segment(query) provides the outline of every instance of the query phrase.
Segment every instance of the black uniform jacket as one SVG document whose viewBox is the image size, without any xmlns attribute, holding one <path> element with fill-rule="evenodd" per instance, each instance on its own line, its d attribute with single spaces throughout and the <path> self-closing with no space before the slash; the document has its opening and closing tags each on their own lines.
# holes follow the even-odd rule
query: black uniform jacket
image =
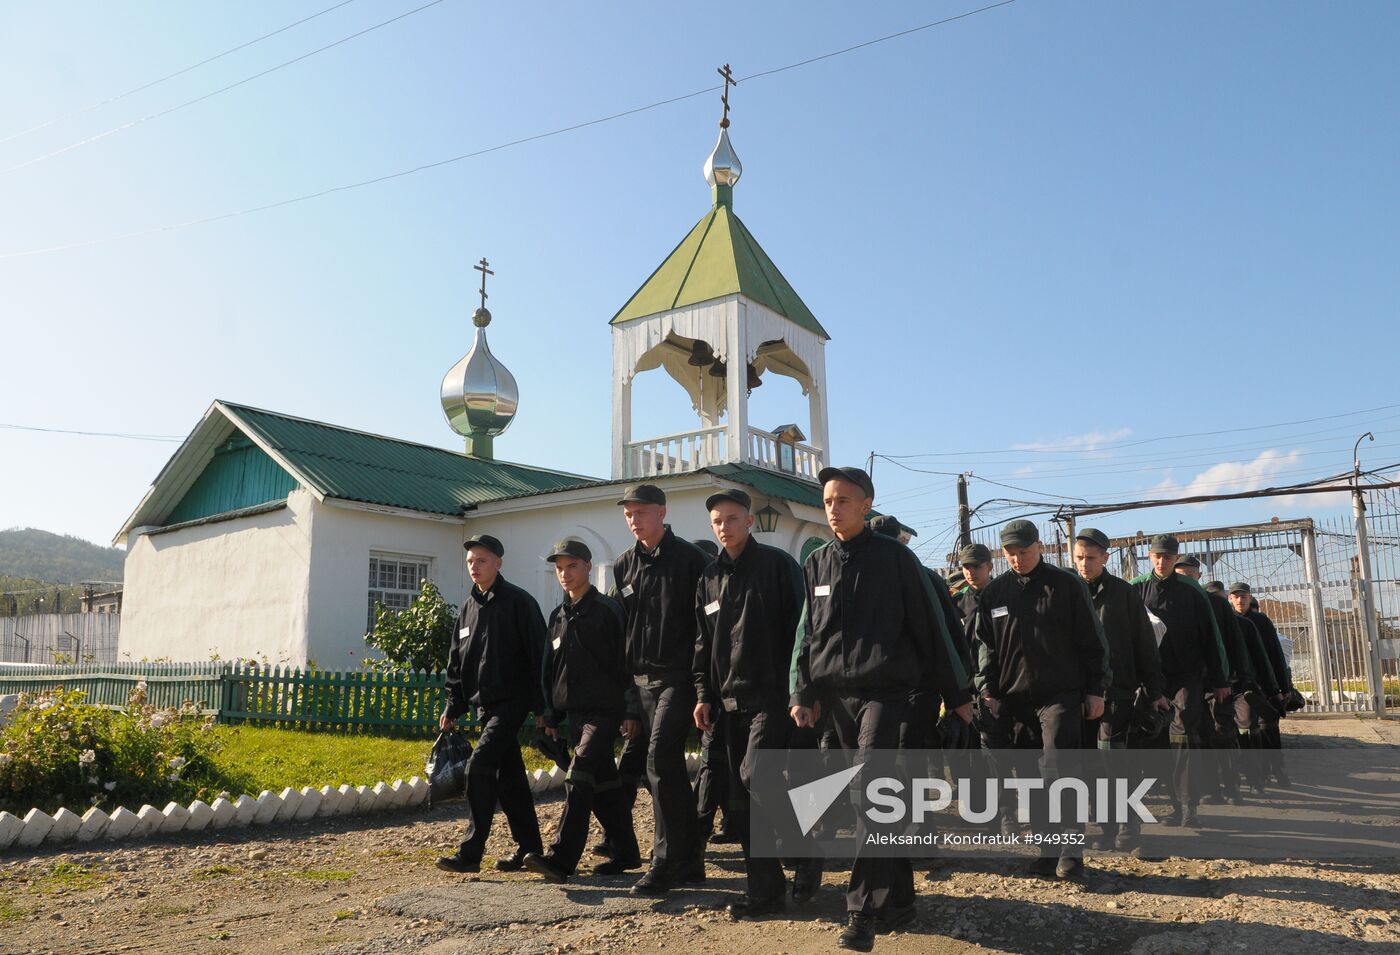
<svg viewBox="0 0 1400 955">
<path fill-rule="evenodd" d="M 1134 587 L 1125 580 L 1105 570 L 1097 579 L 1085 582 L 1099 617 L 1109 649 L 1112 678 L 1105 698 L 1120 701 L 1132 701 L 1140 685 L 1152 700 L 1164 695 L 1164 685 L 1155 634 L 1142 602 Z"/>
<path fill-rule="evenodd" d="M 625 715 L 636 716 L 639 711 L 637 690 L 625 662 L 625 613 L 618 602 L 591 587 L 576 601 L 566 601 L 552 611 L 548 625 L 548 641 L 544 658 L 543 687 L 547 705 L 543 715 L 551 726 L 557 726 L 568 711 L 596 713 L 621 717 Z"/>
<path fill-rule="evenodd" d="M 788 669 L 802 608 L 802 570 L 788 553 L 750 538 L 736 560 L 723 551 L 703 572 L 696 593 L 697 636 L 692 670 L 700 703 L 721 704 L 727 710 L 750 710 L 784 706 L 788 696 Z"/>
<path fill-rule="evenodd" d="M 1078 575 L 1040 560 L 1025 578 L 1009 570 L 992 580 L 980 595 L 974 632 L 979 656 L 977 688 L 985 697 L 1000 698 L 1010 695 L 1023 695 L 1035 702 L 1063 693 L 1103 696 L 1111 680 L 1109 651 L 1088 592 Z"/>
<path fill-rule="evenodd" d="M 1204 675 L 1207 689 L 1227 686 L 1221 645 L 1217 640 L 1213 613 L 1208 600 L 1197 583 L 1174 573 L 1163 579 L 1149 572 L 1132 581 L 1147 610 L 1159 618 L 1166 626 L 1166 632 L 1158 648 L 1164 675 L 1169 681 Z"/>
<path fill-rule="evenodd" d="M 804 609 L 792 660 L 790 705 L 809 706 L 825 692 L 867 697 L 910 690 L 927 684 L 937 691 L 950 709 L 970 702 L 969 679 L 956 651 L 942 611 L 924 569 L 912 552 L 897 540 L 866 530 L 848 541 L 835 540 L 809 554 L 804 567 Z M 924 682 L 924 672 L 932 667 L 933 683 Z"/>
<path fill-rule="evenodd" d="M 1293 688 L 1291 672 L 1281 646 L 1275 626 L 1268 616 L 1257 610 L 1251 610 L 1246 616 L 1255 625 L 1265 652 L 1269 659 L 1280 692 L 1290 692 Z"/>
<path fill-rule="evenodd" d="M 527 592 L 499 577 L 484 594 L 475 585 L 459 611 L 458 630 L 449 654 L 446 683 L 449 698 L 448 717 L 453 718 L 465 713 L 471 705 L 484 706 L 514 701 L 527 703 L 535 713 L 542 712 L 544 704 L 540 678 L 545 640 L 545 623 L 538 604 Z"/>
<path fill-rule="evenodd" d="M 696 638 L 694 605 L 696 584 L 710 557 L 694 545 L 675 536 L 669 527 L 654 551 L 647 552 L 639 542 L 620 556 L 614 566 L 614 588 L 609 594 L 621 602 L 626 612 L 628 666 L 631 674 L 676 682 L 689 682 Z"/>
<path fill-rule="evenodd" d="M 1238 622 L 1238 616 L 1225 598 L 1218 594 L 1207 592 L 1217 626 L 1230 666 L 1230 684 L 1240 689 L 1256 684 L 1257 679 L 1254 667 Z"/>
<path fill-rule="evenodd" d="M 1282 693 L 1258 630 L 1253 621 L 1246 616 L 1234 614 L 1250 658 L 1258 687 L 1272 698 Z"/>
</svg>

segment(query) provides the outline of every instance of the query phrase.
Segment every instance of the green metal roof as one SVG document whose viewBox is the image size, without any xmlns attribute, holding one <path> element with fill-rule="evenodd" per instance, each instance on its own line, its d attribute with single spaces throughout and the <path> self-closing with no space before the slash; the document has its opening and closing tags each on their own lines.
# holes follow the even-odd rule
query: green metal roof
<svg viewBox="0 0 1400 955">
<path fill-rule="evenodd" d="M 698 223 L 611 320 L 612 325 L 736 293 L 757 302 L 826 339 L 831 338 L 746 227 L 727 204 L 718 203 Z"/>
<path fill-rule="evenodd" d="M 818 508 L 823 508 L 822 486 L 814 482 L 786 475 L 753 465 L 735 463 L 707 467 L 703 470 L 713 475 L 737 482 L 752 488 L 764 495 Z"/>
<path fill-rule="evenodd" d="M 238 425 L 283 460 L 314 489 L 328 497 L 440 514 L 459 514 L 466 505 L 546 491 L 568 489 L 597 479 L 506 462 L 473 458 L 459 452 L 371 434 L 220 401 Z"/>
</svg>

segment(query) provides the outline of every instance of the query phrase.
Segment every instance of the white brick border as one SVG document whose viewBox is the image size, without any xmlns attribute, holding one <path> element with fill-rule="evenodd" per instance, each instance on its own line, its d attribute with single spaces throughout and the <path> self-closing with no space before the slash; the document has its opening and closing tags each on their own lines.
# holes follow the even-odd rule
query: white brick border
<svg viewBox="0 0 1400 955">
<path fill-rule="evenodd" d="M 348 814 L 361 814 L 419 807 L 427 801 L 430 788 L 426 780 L 415 776 L 407 780 L 380 781 L 372 786 L 357 786 L 286 788 L 280 794 L 264 791 L 255 797 L 245 794 L 233 799 L 221 797 L 209 804 L 197 799 L 187 807 L 171 801 L 163 810 L 146 804 L 135 811 L 122 807 L 108 813 L 97 807 L 90 808 L 81 817 L 64 807 L 51 816 L 35 808 L 21 818 L 9 812 L 0 812 L 0 852 L 10 849 L 29 849 L 70 842 L 89 843 L 99 839 L 110 841 L 164 834 L 256 826 Z M 566 773 L 554 765 L 547 770 L 534 770 L 529 779 L 532 792 L 541 793 L 563 788 Z M 699 769 L 700 753 L 686 753 L 687 770 Z"/>
</svg>

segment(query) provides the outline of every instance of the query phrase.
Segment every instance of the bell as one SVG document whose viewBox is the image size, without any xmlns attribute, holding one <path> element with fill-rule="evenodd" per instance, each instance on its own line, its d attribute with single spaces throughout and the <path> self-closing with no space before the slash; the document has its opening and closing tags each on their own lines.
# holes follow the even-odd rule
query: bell
<svg viewBox="0 0 1400 955">
<path fill-rule="evenodd" d="M 714 361 L 710 368 L 709 373 L 712 377 L 723 378 L 727 375 L 727 367 L 725 362 L 717 360 Z"/>
<path fill-rule="evenodd" d="M 762 385 L 762 380 L 752 363 L 747 365 L 747 388 L 750 391 Z"/>
<path fill-rule="evenodd" d="M 696 339 L 693 343 L 687 365 L 700 367 L 712 364 L 716 360 L 709 343 Z"/>
</svg>

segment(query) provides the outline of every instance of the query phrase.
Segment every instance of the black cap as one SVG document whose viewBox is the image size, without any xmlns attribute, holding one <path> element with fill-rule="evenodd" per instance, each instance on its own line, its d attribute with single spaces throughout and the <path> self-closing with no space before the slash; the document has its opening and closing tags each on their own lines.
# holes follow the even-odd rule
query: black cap
<svg viewBox="0 0 1400 955">
<path fill-rule="evenodd" d="M 904 529 L 902 524 L 892 515 L 880 515 L 869 520 L 870 529 L 879 535 L 897 538 Z"/>
<path fill-rule="evenodd" d="M 549 562 L 555 562 L 557 558 L 565 556 L 585 561 L 591 563 L 592 559 L 591 551 L 585 543 L 579 540 L 571 538 L 566 538 L 555 543 L 550 554 L 544 559 Z"/>
<path fill-rule="evenodd" d="M 1220 594 L 1225 592 L 1226 589 L 1224 583 L 1218 580 L 1214 580 L 1205 585 L 1205 589 L 1207 592 Z"/>
<path fill-rule="evenodd" d="M 469 550 L 473 547 L 478 546 L 486 548 L 498 557 L 504 557 L 504 547 L 500 540 L 490 534 L 478 534 L 467 539 L 464 543 L 464 549 Z"/>
<path fill-rule="evenodd" d="M 989 548 L 979 543 L 973 543 L 962 548 L 958 553 L 958 562 L 960 566 L 978 565 L 991 562 L 992 556 Z"/>
<path fill-rule="evenodd" d="M 1177 554 L 1180 548 L 1179 541 L 1173 535 L 1167 534 L 1155 535 L 1150 541 L 1149 554 Z"/>
<path fill-rule="evenodd" d="M 709 496 L 705 502 L 706 511 L 713 510 L 716 505 L 725 501 L 736 503 L 746 510 L 752 510 L 752 501 L 750 495 L 741 489 L 724 489 Z"/>
<path fill-rule="evenodd" d="M 861 468 L 855 467 L 827 467 L 820 470 L 817 481 L 823 485 L 832 480 L 838 479 L 847 481 L 856 485 L 865 493 L 866 497 L 873 499 L 874 495 L 873 483 L 869 474 Z"/>
<path fill-rule="evenodd" d="M 665 506 L 667 497 L 662 489 L 652 484 L 641 484 L 627 488 L 622 499 L 617 502 L 618 506 L 630 503 L 638 503 L 660 505 Z"/>
<path fill-rule="evenodd" d="M 1094 545 L 1106 551 L 1110 549 L 1110 540 L 1104 532 L 1096 528 L 1084 528 L 1077 531 L 1075 540 L 1081 540 Z"/>
<path fill-rule="evenodd" d="M 691 541 L 692 544 L 712 558 L 717 558 L 719 553 L 719 549 L 717 544 L 714 540 L 701 538 Z"/>
<path fill-rule="evenodd" d="M 1240 593 L 1245 594 L 1251 594 L 1251 589 L 1248 583 L 1241 581 L 1233 582 L 1229 587 L 1229 593 L 1232 594 Z"/>
<path fill-rule="evenodd" d="M 1002 546 L 1026 547 L 1039 541 L 1039 532 L 1035 524 L 1028 520 L 1018 519 L 1007 523 L 1000 532 L 1000 541 Z"/>
<path fill-rule="evenodd" d="M 1198 556 L 1192 555 L 1186 555 L 1178 558 L 1174 565 L 1178 567 L 1186 566 L 1197 570 L 1201 570 L 1201 562 Z"/>
</svg>

